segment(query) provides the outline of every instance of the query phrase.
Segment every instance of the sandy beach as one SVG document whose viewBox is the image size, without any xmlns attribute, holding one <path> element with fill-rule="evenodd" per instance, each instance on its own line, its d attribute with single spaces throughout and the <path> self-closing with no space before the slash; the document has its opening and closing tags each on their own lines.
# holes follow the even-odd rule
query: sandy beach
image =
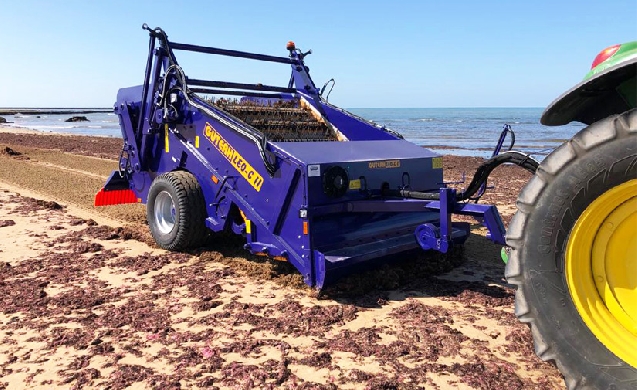
<svg viewBox="0 0 637 390">
<path fill-rule="evenodd" d="M 140 204 L 93 208 L 93 198 L 117 163 L 122 140 L 113 138 L 59 135 L 0 126 L 0 389 L 172 388 L 393 389 L 563 389 L 563 379 L 554 366 L 541 361 L 534 355 L 530 332 L 513 314 L 514 290 L 506 283 L 498 246 L 485 239 L 485 230 L 476 224 L 464 249 L 448 257 L 428 253 L 410 254 L 398 262 L 346 278 L 319 294 L 305 286 L 293 267 L 285 263 L 252 256 L 243 250 L 241 239 L 212 238 L 206 247 L 187 253 L 169 253 L 154 246 L 145 223 L 145 209 Z M 500 166 L 492 175 L 489 184 L 495 186 L 482 200 L 497 205 L 507 224 L 515 210 L 515 197 L 531 175 L 516 166 Z M 472 175 L 481 158 L 444 156 L 445 180 L 460 180 L 463 172 Z"/>
</svg>

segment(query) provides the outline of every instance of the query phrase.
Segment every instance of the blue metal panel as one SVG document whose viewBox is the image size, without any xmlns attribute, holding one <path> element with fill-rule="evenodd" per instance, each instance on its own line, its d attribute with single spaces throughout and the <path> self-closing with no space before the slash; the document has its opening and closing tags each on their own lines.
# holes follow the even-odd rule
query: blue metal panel
<svg viewBox="0 0 637 390">
<path fill-rule="evenodd" d="M 404 140 L 398 140 L 394 138 L 393 139 L 381 141 L 377 140 L 366 140 L 351 142 L 313 142 L 309 143 L 297 142 L 273 142 L 274 145 L 307 164 L 321 164 L 337 162 L 356 162 L 380 160 L 429 158 L 438 157 L 441 155 Z"/>
</svg>

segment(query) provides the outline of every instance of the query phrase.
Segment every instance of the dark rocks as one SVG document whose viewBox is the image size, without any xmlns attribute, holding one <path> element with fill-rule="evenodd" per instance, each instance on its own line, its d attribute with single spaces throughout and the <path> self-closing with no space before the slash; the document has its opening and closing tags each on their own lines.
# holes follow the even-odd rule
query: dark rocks
<svg viewBox="0 0 637 390">
<path fill-rule="evenodd" d="M 0 117 L 0 123 L 7 123 L 6 119 L 4 117 Z"/>
<path fill-rule="evenodd" d="M 114 109 L 110 108 L 80 109 L 27 109 L 23 108 L 19 109 L 10 109 L 0 108 L 0 115 L 4 116 L 13 115 L 78 115 L 82 114 L 103 113 L 112 113 Z"/>
<path fill-rule="evenodd" d="M 64 121 L 66 122 L 86 122 L 90 120 L 85 116 L 74 116 L 66 120 Z"/>
</svg>

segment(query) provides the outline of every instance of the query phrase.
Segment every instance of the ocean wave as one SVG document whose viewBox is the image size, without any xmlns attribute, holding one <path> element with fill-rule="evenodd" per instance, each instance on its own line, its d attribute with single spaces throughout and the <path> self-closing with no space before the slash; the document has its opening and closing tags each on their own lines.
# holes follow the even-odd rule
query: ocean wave
<svg viewBox="0 0 637 390">
<path fill-rule="evenodd" d="M 104 128 L 104 126 L 86 125 L 33 125 L 34 128 L 41 129 L 85 129 L 89 128 L 94 129 L 100 129 Z"/>
<path fill-rule="evenodd" d="M 66 125 L 39 125 L 35 127 L 38 129 L 68 129 L 75 128 L 78 126 Z"/>
</svg>

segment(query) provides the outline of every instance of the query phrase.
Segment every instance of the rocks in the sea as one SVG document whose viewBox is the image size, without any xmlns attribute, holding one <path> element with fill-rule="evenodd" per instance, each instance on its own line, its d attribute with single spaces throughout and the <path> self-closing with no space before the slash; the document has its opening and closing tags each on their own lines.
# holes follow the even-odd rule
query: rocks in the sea
<svg viewBox="0 0 637 390">
<path fill-rule="evenodd" d="M 5 118 L 4 117 L 0 117 L 0 123 L 5 123 L 7 122 Z"/>
<path fill-rule="evenodd" d="M 67 122 L 85 122 L 90 120 L 85 116 L 74 116 L 64 121 Z"/>
</svg>

